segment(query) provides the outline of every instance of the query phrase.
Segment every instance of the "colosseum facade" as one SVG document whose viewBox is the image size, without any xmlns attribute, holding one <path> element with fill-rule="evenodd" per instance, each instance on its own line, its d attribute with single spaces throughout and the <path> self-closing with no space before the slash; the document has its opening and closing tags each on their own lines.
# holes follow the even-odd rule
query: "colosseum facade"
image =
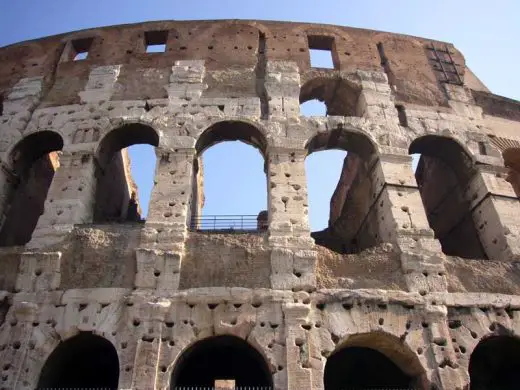
<svg viewBox="0 0 520 390">
<path fill-rule="evenodd" d="M 223 20 L 219 21 L 163 21 L 84 30 L 0 47 L 0 389 L 88 388 L 162 390 L 184 388 L 326 390 L 377 388 L 439 390 L 517 388 L 520 378 L 520 102 L 492 94 L 469 69 L 462 54 L 450 43 L 396 34 L 329 25 L 258 21 Z M 254 227 L 235 231 L 203 228 L 198 222 L 203 196 L 201 153 L 218 142 L 238 140 L 258 148 L 264 159 L 269 209 Z M 328 229 L 311 234 L 308 221 L 307 186 L 304 162 L 309 153 L 338 148 L 348 152 L 337 189 L 332 197 Z M 154 184 L 147 220 L 142 220 L 125 148 L 135 144 L 153 145 L 157 155 Z M 313 98 L 326 103 L 326 117 L 301 116 L 300 104 Z M 331 69 L 311 67 L 309 49 L 330 51 L 334 63 Z M 163 53 L 146 52 L 151 45 L 166 45 Z M 410 154 L 421 154 L 415 175 Z"/>
</svg>

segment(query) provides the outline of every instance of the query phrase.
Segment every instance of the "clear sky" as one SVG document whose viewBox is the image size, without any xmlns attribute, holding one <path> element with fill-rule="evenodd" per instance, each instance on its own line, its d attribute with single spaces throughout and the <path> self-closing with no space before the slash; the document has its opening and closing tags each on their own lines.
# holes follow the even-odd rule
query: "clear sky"
<svg viewBox="0 0 520 390">
<path fill-rule="evenodd" d="M 91 27 L 156 20 L 215 19 L 261 19 L 327 23 L 408 34 L 451 42 L 463 53 L 470 68 L 494 93 L 520 100 L 519 42 L 520 34 L 520 0 L 437 0 L 433 1 L 413 0 L 240 0 L 199 0 L 195 1 L 169 0 L 0 0 L 0 46 L 24 40 Z M 205 152 L 206 170 L 206 214 L 255 214 L 266 207 L 266 183 L 261 155 L 254 149 L 225 143 L 217 145 Z M 310 196 L 310 217 L 313 230 L 323 229 L 328 217 L 328 206 L 331 193 L 337 182 L 344 153 L 336 152 L 321 152 L 310 156 L 306 161 Z M 146 202 L 155 159 L 152 149 L 141 148 L 131 151 L 136 180 L 143 193 L 139 196 Z"/>
</svg>

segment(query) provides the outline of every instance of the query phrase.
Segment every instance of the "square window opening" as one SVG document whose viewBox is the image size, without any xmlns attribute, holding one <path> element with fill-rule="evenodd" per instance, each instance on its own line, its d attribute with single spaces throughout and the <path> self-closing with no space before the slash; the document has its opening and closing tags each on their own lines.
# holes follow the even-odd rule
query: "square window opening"
<svg viewBox="0 0 520 390">
<path fill-rule="evenodd" d="M 168 33 L 167 31 L 152 31 L 148 32 L 145 32 L 145 45 L 146 53 L 162 53 L 166 52 L 166 45 L 167 41 Z"/>
<path fill-rule="evenodd" d="M 337 62 L 334 55 L 334 38 L 326 36 L 308 36 L 308 44 L 309 48 L 310 58 L 311 67 L 316 68 L 336 69 Z"/>
<path fill-rule="evenodd" d="M 70 59 L 73 61 L 79 61 L 84 60 L 88 58 L 89 52 L 94 38 L 85 38 L 83 39 L 73 40 L 71 43 Z"/>
</svg>

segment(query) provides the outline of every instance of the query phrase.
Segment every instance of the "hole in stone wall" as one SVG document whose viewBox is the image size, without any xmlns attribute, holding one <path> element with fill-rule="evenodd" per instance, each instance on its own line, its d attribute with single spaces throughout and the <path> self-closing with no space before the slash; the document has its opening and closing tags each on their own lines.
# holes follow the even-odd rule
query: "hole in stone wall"
<svg viewBox="0 0 520 390">
<path fill-rule="evenodd" d="M 79 61 L 87 59 L 93 42 L 93 38 L 82 38 L 84 39 L 79 39 L 71 41 L 70 47 L 69 56 L 68 60 Z"/>
<path fill-rule="evenodd" d="M 315 116 L 327 116 L 327 108 L 325 103 L 320 101 L 316 99 L 312 99 L 301 104 L 300 109 L 301 115 L 308 117 Z"/>
<path fill-rule="evenodd" d="M 272 386 L 272 379 L 267 363 L 260 353 L 243 340 L 233 336 L 218 336 L 199 341 L 182 353 L 173 371 L 171 382 L 171 389 L 182 387 L 213 387 L 216 379 L 234 379 L 237 386 L 244 388 L 248 386 L 256 387 L 267 386 Z"/>
<path fill-rule="evenodd" d="M 517 338 L 508 336 L 492 336 L 481 341 L 474 350 L 471 356 L 469 366 L 470 382 L 472 390 L 482 390 L 493 389 L 510 390 L 517 389 L 520 378 L 520 342 Z"/>
<path fill-rule="evenodd" d="M 339 62 L 335 58 L 335 46 L 333 37 L 326 36 L 308 35 L 308 44 L 310 56 L 310 61 L 311 67 L 316 68 L 323 68 L 332 69 L 337 68 L 336 64 Z"/>
<path fill-rule="evenodd" d="M 341 177 L 344 161 L 348 152 L 341 150 L 328 150 L 310 154 L 305 161 L 309 210 L 309 221 L 312 232 L 320 231 L 328 227 L 331 210 L 331 198 L 337 188 L 339 179 Z"/>
<path fill-rule="evenodd" d="M 3 114 L 4 108 L 4 100 L 3 95 L 0 95 L 0 116 L 4 115 Z"/>
<path fill-rule="evenodd" d="M 194 174 L 191 204 L 191 218 L 190 228 L 197 231 L 202 230 L 207 231 L 238 232 L 266 230 L 268 221 L 266 177 L 264 169 L 265 162 L 263 156 L 265 141 L 262 134 L 254 127 L 245 123 L 231 122 L 225 122 L 214 125 L 200 136 L 196 146 L 197 152 L 196 168 Z"/>
<path fill-rule="evenodd" d="M 326 115 L 331 116 L 361 116 L 358 107 L 358 102 L 361 91 L 360 87 L 345 79 L 337 78 L 316 77 L 306 82 L 300 89 L 300 100 L 301 110 L 304 115 L 308 115 L 307 107 L 302 104 L 316 100 L 319 102 L 323 102 L 326 108 Z M 316 109 L 316 103 L 312 103 L 308 109 Z"/>
<path fill-rule="evenodd" d="M 13 175 L 7 180 L 4 187 L 5 199 L 1 209 L 3 214 L 1 219 L 2 225 L 0 232 L 0 246 L 23 245 L 29 242 L 40 215 L 43 213 L 45 200 L 55 172 L 59 166 L 59 156 L 57 152 L 63 148 L 63 140 L 59 134 L 49 131 L 40 131 L 26 137 L 15 146 L 10 156 L 10 162 Z"/>
<path fill-rule="evenodd" d="M 376 245 L 379 241 L 377 234 L 378 222 L 375 218 L 377 213 L 372 206 L 377 199 L 377 195 L 372 187 L 370 172 L 377 158 L 373 146 L 366 136 L 356 133 L 337 129 L 326 133 L 322 133 L 314 137 L 307 145 L 308 155 L 306 162 L 306 172 L 308 183 L 310 224 L 313 231 L 312 236 L 316 243 L 339 253 L 357 253 L 364 249 Z M 310 156 L 313 152 L 327 150 L 327 153 L 321 153 Z M 332 196 L 328 199 L 323 195 L 327 193 L 326 187 Z M 334 151 L 330 149 L 339 149 Z"/>
<path fill-rule="evenodd" d="M 168 36 L 168 31 L 149 31 L 144 34 L 146 53 L 162 53 L 166 51 L 167 42 Z"/>
<path fill-rule="evenodd" d="M 406 111 L 404 106 L 402 105 L 395 105 L 398 115 L 399 122 L 401 126 L 406 127 L 408 126 L 408 123 Z"/>
<path fill-rule="evenodd" d="M 472 161 L 470 157 L 459 144 L 449 138 L 437 136 L 424 136 L 413 141 L 409 149 L 410 154 L 421 153 L 415 174 L 417 182 L 429 223 L 441 245 L 444 253 L 465 258 L 486 258 L 473 218 L 470 201 L 465 193 L 467 185 L 475 173 Z"/>
<path fill-rule="evenodd" d="M 504 164 L 508 171 L 506 179 L 512 186 L 518 198 L 520 198 L 520 148 L 509 148 L 505 150 L 504 149 L 503 154 Z"/>
<path fill-rule="evenodd" d="M 46 361 L 40 375 L 37 388 L 41 389 L 50 388 L 92 388 L 117 389 L 119 377 L 119 359 L 115 348 L 110 342 L 103 338 L 88 332 L 81 333 L 59 344 Z"/>
<path fill-rule="evenodd" d="M 150 127 L 138 124 L 132 124 L 123 126 L 110 132 L 101 142 L 98 151 L 98 156 L 96 196 L 94 218 L 94 222 L 98 223 L 105 222 L 142 222 L 148 211 L 149 202 L 154 180 L 156 160 L 154 147 L 158 146 L 158 134 Z"/>
</svg>

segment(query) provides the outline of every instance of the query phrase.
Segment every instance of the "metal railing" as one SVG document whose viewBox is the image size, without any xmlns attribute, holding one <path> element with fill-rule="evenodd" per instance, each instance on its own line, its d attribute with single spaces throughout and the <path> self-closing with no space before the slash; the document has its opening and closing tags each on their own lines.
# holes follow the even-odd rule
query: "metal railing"
<svg viewBox="0 0 520 390">
<path fill-rule="evenodd" d="M 258 215 L 208 215 L 206 216 L 197 216 L 192 218 L 190 222 L 190 231 L 210 232 L 231 233 L 251 232 L 267 230 L 267 221 L 258 220 Z"/>
</svg>

